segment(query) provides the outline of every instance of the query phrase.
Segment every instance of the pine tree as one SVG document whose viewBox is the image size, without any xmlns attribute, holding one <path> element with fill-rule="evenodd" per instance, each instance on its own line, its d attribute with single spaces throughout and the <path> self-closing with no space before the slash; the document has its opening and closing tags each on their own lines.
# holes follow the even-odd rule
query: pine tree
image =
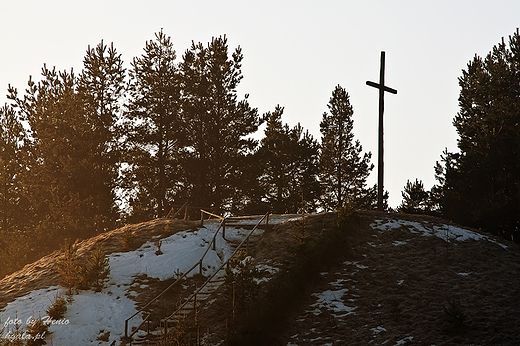
<svg viewBox="0 0 520 346">
<path fill-rule="evenodd" d="M 91 181 L 96 178 L 92 170 L 93 165 L 91 154 L 93 149 L 90 145 L 91 129 L 85 116 L 83 103 L 77 91 L 76 78 L 72 72 L 58 72 L 54 69 L 50 70 L 45 65 L 42 71 L 42 82 L 34 83 L 31 78 L 26 93 L 22 98 L 18 97 L 17 90 L 10 87 L 10 96 L 20 113 L 29 124 L 31 131 L 30 136 L 31 140 L 26 149 L 31 158 L 25 183 L 34 208 L 37 226 L 33 232 L 38 239 L 41 248 L 53 249 L 65 237 L 78 237 L 89 236 L 93 230 L 95 210 L 93 206 L 94 197 L 90 188 Z"/>
<path fill-rule="evenodd" d="M 26 153 L 23 147 L 27 140 L 27 134 L 15 110 L 9 105 L 5 104 L 4 107 L 0 107 L 0 217 L 0 234 L 13 233 L 19 233 L 24 230 L 30 219 L 30 205 L 26 190 L 23 183 L 23 176 L 25 172 L 26 158 Z M 2 241 L 0 236 L 0 246 Z"/>
<path fill-rule="evenodd" d="M 502 42 L 495 46 L 485 59 L 475 56 L 459 79 L 460 91 L 459 102 L 460 110 L 453 122 L 459 136 L 458 143 L 459 153 L 444 153 L 442 160 L 445 166 L 439 165 L 435 168 L 442 187 L 442 210 L 446 216 L 466 224 L 487 229 L 502 234 L 517 237 L 520 233 L 520 146 L 520 36 L 518 29 L 509 39 L 509 43 Z"/>
<path fill-rule="evenodd" d="M 289 129 L 287 125 L 284 126 L 281 120 L 283 112 L 283 108 L 278 105 L 273 113 L 269 112 L 264 116 L 268 122 L 264 132 L 264 137 L 261 141 L 261 145 L 256 154 L 259 165 L 263 172 L 259 178 L 260 185 L 262 188 L 263 199 L 270 207 L 273 212 L 284 212 L 286 207 L 285 200 L 288 194 L 288 182 L 291 178 L 288 174 L 287 170 L 290 163 L 287 153 L 290 144 Z"/>
<path fill-rule="evenodd" d="M 132 200 L 133 217 L 141 215 L 141 219 L 147 219 L 164 216 L 168 211 L 168 206 L 176 198 L 185 199 L 185 177 L 183 173 L 181 157 L 185 156 L 184 149 L 186 141 L 180 101 L 181 92 L 180 85 L 180 76 L 175 62 L 176 54 L 170 39 L 162 31 L 156 34 L 155 40 L 147 41 L 144 49 L 145 53 L 140 57 L 136 58 L 132 61 L 130 92 L 131 98 L 126 115 L 130 121 L 127 132 L 127 142 L 130 148 L 128 161 L 130 165 L 129 176 L 134 183 L 131 187 L 137 191 L 136 196 Z"/>
<path fill-rule="evenodd" d="M 27 134 L 18 115 L 11 105 L 0 106 L 0 264 L 0 278 L 20 268 L 31 260 L 29 241 L 26 232 L 32 228 L 34 220 L 33 210 L 28 193 L 27 185 L 24 181 L 27 177 L 27 167 L 29 158 L 26 154 Z"/>
<path fill-rule="evenodd" d="M 60 279 L 60 285 L 63 287 L 68 288 L 69 292 L 68 294 L 71 295 L 73 294 L 73 290 L 77 287 L 80 282 L 80 276 L 81 268 L 79 263 L 79 259 L 77 253 L 78 248 L 77 244 L 73 244 L 66 238 L 65 241 L 61 248 L 61 255 L 58 259 L 56 264 L 58 272 Z"/>
<path fill-rule="evenodd" d="M 353 111 L 348 94 L 345 89 L 338 85 L 334 90 L 328 104 L 330 114 L 324 112 L 320 126 L 322 137 L 320 161 L 321 174 L 320 178 L 325 190 L 322 202 L 324 208 L 328 210 L 338 209 L 348 205 L 359 205 L 368 192 L 365 186 L 367 178 L 373 168 L 370 163 L 371 153 L 362 154 L 362 147 L 359 140 L 354 141 L 353 124 Z"/>
<path fill-rule="evenodd" d="M 110 229 L 114 224 L 117 214 L 115 200 L 115 188 L 117 187 L 118 167 L 120 160 L 119 139 L 121 135 L 117 124 L 121 117 L 120 110 L 121 99 L 125 90 L 125 70 L 123 66 L 123 60 L 112 44 L 108 47 L 102 41 L 94 48 L 88 47 L 83 63 L 84 67 L 78 79 L 78 91 L 83 100 L 85 112 L 90 128 L 90 141 L 96 176 L 90 183 L 90 188 L 94 196 L 95 220 L 96 231 L 101 232 Z"/>
<path fill-rule="evenodd" d="M 192 202 L 197 205 L 220 207 L 233 204 L 233 198 L 238 180 L 237 175 L 244 163 L 245 156 L 255 148 L 255 140 L 246 137 L 257 130 L 260 122 L 256 109 L 250 107 L 247 94 L 244 99 L 239 101 L 237 97 L 237 87 L 242 78 L 241 65 L 243 55 L 240 47 L 236 48 L 229 58 L 227 37 L 213 38 L 206 48 L 201 43 L 192 45 L 183 56 L 181 67 L 183 82 L 183 111 L 185 115 L 189 141 L 187 147 L 189 154 L 185 163 Z"/>
<path fill-rule="evenodd" d="M 259 165 L 263 171 L 259 179 L 264 195 L 263 199 L 271 208 L 271 212 L 280 213 L 311 212 L 315 210 L 321 192 L 318 180 L 318 166 L 319 146 L 307 130 L 305 133 L 299 124 L 291 129 L 287 124 L 283 125 L 281 118 L 284 109 L 278 105 L 273 112 L 266 113 L 267 126 L 265 130 L 265 136 L 261 141 L 261 145 L 256 154 Z"/>
<path fill-rule="evenodd" d="M 105 282 L 108 278 L 110 274 L 110 269 L 109 260 L 106 256 L 105 252 L 98 248 L 95 248 L 89 255 L 85 260 L 85 262 L 80 271 L 80 276 L 81 284 L 82 288 L 94 288 L 96 292 L 100 292 L 105 286 Z"/>
<path fill-rule="evenodd" d="M 413 183 L 408 180 L 402 193 L 403 200 L 401 204 L 398 208 L 399 211 L 407 213 L 424 213 L 430 211 L 430 203 L 429 201 L 430 197 L 429 192 L 425 190 L 423 182 L 417 179 Z"/>
</svg>

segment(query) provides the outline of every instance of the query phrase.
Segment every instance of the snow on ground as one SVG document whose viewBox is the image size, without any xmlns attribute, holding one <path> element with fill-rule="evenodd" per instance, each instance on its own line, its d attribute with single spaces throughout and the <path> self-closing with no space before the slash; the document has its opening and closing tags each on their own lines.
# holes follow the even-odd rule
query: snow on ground
<svg viewBox="0 0 520 346">
<path fill-rule="evenodd" d="M 64 319 L 58 324 L 49 325 L 51 333 L 46 339 L 51 345 L 110 345 L 115 339 L 118 343 L 124 332 L 124 320 L 137 312 L 136 303 L 125 295 L 133 284 L 134 277 L 142 274 L 163 280 L 185 272 L 197 263 L 206 250 L 220 222 L 211 221 L 205 223 L 204 227 L 195 231 L 182 231 L 161 240 L 161 255 L 156 255 L 157 248 L 153 241 L 149 241 L 134 251 L 113 253 L 108 256 L 110 265 L 110 276 L 105 289 L 98 293 L 91 291 L 82 291 L 73 296 L 73 301 L 69 306 Z M 24 329 L 31 318 L 45 318 L 47 309 L 55 300 L 57 295 L 64 296 L 67 291 L 57 285 L 44 289 L 36 290 L 8 304 L 0 313 L 0 325 L 1 337 L 5 338 L 14 333 L 15 322 Z M 211 247 L 203 262 L 203 274 L 210 276 L 231 254 L 231 248 L 219 232 L 216 238 L 216 251 Z M 226 227 L 226 239 L 241 239 L 251 231 L 239 228 Z M 270 217 L 269 224 L 277 224 L 292 219 L 294 215 Z M 129 322 L 129 329 L 140 324 L 143 317 L 138 315 Z M 96 340 L 102 335 L 108 335 L 108 341 Z M 188 276 L 196 275 L 199 268 L 195 268 Z M 241 222 L 241 224 L 251 224 L 251 219 Z"/>
<path fill-rule="evenodd" d="M 435 236 L 446 241 L 451 241 L 455 240 L 459 241 L 476 240 L 486 240 L 496 244 L 507 250 L 507 245 L 501 244 L 487 236 L 462 228 L 450 225 L 449 224 L 437 225 L 430 224 L 426 221 L 422 223 L 404 220 L 389 220 L 377 220 L 370 226 L 374 229 L 382 231 L 390 231 L 394 229 L 398 229 L 404 227 L 408 228 L 412 233 L 421 234 L 424 236 Z M 404 244 L 404 242 L 393 242 L 396 246 Z"/>
<path fill-rule="evenodd" d="M 321 309 L 325 308 L 331 311 L 331 315 L 335 317 L 335 318 L 342 317 L 352 314 L 355 314 L 356 307 L 350 307 L 345 305 L 343 298 L 348 291 L 348 289 L 340 289 L 338 290 L 327 290 L 320 293 L 313 293 L 313 296 L 316 296 L 318 298 L 317 302 L 311 305 L 316 310 L 312 311 L 315 315 L 319 315 L 322 313 Z"/>
<path fill-rule="evenodd" d="M 179 273 L 184 273 L 198 261 L 204 253 L 208 245 L 211 241 L 219 224 L 206 224 L 204 228 L 194 231 L 185 231 L 179 232 L 169 237 L 161 239 L 161 247 L 162 255 L 156 255 L 157 247 L 153 242 L 147 242 L 135 251 L 110 254 L 111 279 L 109 284 L 114 283 L 125 284 L 131 282 L 133 277 L 144 274 L 148 276 L 162 280 L 173 277 Z M 203 262 L 203 270 L 207 271 L 216 268 L 221 265 L 223 258 L 230 253 L 230 249 L 219 232 L 216 239 L 216 252 L 211 248 L 208 252 Z M 189 275 L 193 275 L 198 272 L 195 270 Z"/>
</svg>

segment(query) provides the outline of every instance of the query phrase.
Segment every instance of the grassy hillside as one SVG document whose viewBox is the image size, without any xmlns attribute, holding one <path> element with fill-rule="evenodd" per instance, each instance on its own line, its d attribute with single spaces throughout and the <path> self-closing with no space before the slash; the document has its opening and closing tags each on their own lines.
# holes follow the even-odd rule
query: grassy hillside
<svg viewBox="0 0 520 346">
<path fill-rule="evenodd" d="M 440 219 L 425 216 L 371 212 L 357 212 L 341 220 L 337 226 L 330 214 L 313 215 L 305 224 L 297 222 L 281 225 L 265 234 L 264 245 L 257 255 L 260 262 L 270 251 L 283 265 L 277 275 L 264 285 L 258 299 L 250 305 L 250 313 L 243 317 L 226 336 L 230 345 L 366 345 L 370 343 L 378 345 L 507 345 L 520 344 L 520 250 L 517 244 L 504 242 L 489 235 L 462 228 Z M 303 226 L 305 233 L 301 238 Z"/>
<path fill-rule="evenodd" d="M 368 345 L 511 345 L 520 344 L 520 250 L 517 244 L 459 227 L 443 220 L 426 216 L 359 211 L 349 215 L 323 213 L 279 224 L 271 224 L 251 245 L 248 255 L 253 257 L 252 266 L 244 272 L 249 275 L 242 283 L 254 280 L 258 285 L 244 286 L 224 284 L 200 308 L 194 320 L 186 320 L 178 333 L 186 342 L 196 340 L 214 345 Z M 196 223 L 161 219 L 116 230 L 80 243 L 80 253 L 86 253 L 95 247 L 101 247 L 108 254 L 135 249 L 155 237 L 164 237 L 182 230 L 195 229 Z M 54 262 L 59 254 L 55 253 L 27 266 L 22 270 L 0 281 L 0 307 L 29 292 L 58 284 Z M 156 279 L 142 275 L 135 278 L 127 293 L 140 307 L 159 293 L 174 279 Z M 190 292 L 181 292 L 204 281 L 203 277 L 195 276 L 185 282 L 158 304 L 169 313 L 180 295 L 186 296 Z M 120 241 L 126 230 L 135 234 L 135 243 L 128 249 Z M 153 311 L 159 320 L 165 314 L 161 311 Z M 93 296 L 101 297 L 114 287 Z M 123 327 L 123 320 L 110 323 Z M 103 316 L 109 320 L 116 317 Z"/>
</svg>

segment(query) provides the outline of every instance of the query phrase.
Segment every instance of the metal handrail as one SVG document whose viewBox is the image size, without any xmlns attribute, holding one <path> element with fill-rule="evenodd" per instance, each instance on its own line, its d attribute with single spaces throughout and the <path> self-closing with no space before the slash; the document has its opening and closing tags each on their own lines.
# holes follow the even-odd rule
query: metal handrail
<svg viewBox="0 0 520 346">
<path fill-rule="evenodd" d="M 131 338 L 148 319 L 150 316 L 150 314 L 145 318 L 141 324 L 137 327 L 135 331 L 128 335 L 128 321 L 137 315 L 142 312 L 159 298 L 166 292 L 187 276 L 190 272 L 198 266 L 200 267 L 200 273 L 202 273 L 202 266 L 203 260 L 212 245 L 215 246 L 216 237 L 218 233 L 223 226 L 225 227 L 225 222 L 226 218 L 222 218 L 222 220 L 218 228 L 208 246 L 206 250 L 199 261 L 198 261 L 187 271 L 180 276 L 176 281 L 171 284 L 158 295 L 149 302 L 135 313 L 131 316 L 125 320 L 125 338 L 130 337 Z"/>
<path fill-rule="evenodd" d="M 245 242 L 249 240 L 249 238 L 254 232 L 265 218 L 267 226 L 269 218 L 269 213 L 266 213 L 258 222 L 245 238 L 242 241 L 237 247 L 228 259 L 204 282 L 193 294 L 188 297 L 184 303 L 179 306 L 180 307 L 167 317 L 162 320 L 164 324 L 165 328 L 164 334 L 167 335 L 167 330 L 168 320 L 173 316 L 180 312 L 192 299 L 196 297 L 199 292 L 221 271 L 236 254 L 240 249 Z M 193 307 L 196 309 L 196 306 Z"/>
</svg>

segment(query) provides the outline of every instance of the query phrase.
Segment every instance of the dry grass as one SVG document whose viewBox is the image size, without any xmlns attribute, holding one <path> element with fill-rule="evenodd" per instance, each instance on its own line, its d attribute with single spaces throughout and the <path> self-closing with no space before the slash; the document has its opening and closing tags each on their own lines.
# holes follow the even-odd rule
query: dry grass
<svg viewBox="0 0 520 346">
<path fill-rule="evenodd" d="M 443 220 L 425 216 L 380 213 L 376 212 L 357 212 L 348 221 L 340 233 L 342 241 L 337 243 L 324 241 L 311 251 L 313 258 L 298 257 L 306 254 L 296 247 L 293 231 L 294 222 L 267 228 L 251 252 L 257 264 L 265 264 L 281 270 L 276 274 L 269 274 L 275 284 L 278 277 L 289 291 L 274 297 L 269 292 L 283 291 L 282 286 L 264 284 L 261 296 L 289 300 L 277 309 L 265 309 L 278 324 L 276 330 L 264 329 L 261 333 L 271 334 L 272 345 L 286 345 L 291 342 L 300 346 L 330 343 L 341 345 L 397 345 L 520 345 L 520 247 L 509 242 L 507 250 L 492 242 L 484 241 L 447 242 L 437 237 L 427 237 L 414 233 L 406 226 L 380 232 L 369 226 L 377 219 L 397 219 L 418 222 L 428 226 L 444 224 Z M 108 232 L 80 243 L 80 254 L 86 254 L 97 246 L 108 253 L 127 250 L 120 241 L 120 234 L 131 232 L 136 239 L 132 247 L 136 247 L 158 235 L 165 237 L 178 231 L 196 227 L 195 223 L 160 219 Z M 13 299 L 35 289 L 57 284 L 55 264 L 58 253 L 49 255 L 0 281 L 0 308 Z M 211 340 L 217 342 L 226 337 L 226 319 L 222 318 L 223 302 L 217 293 L 202 310 L 200 317 L 204 324 L 201 330 L 211 335 Z M 341 289 L 348 290 L 343 298 L 344 304 L 355 308 L 355 313 L 344 316 L 324 308 L 314 314 L 316 297 L 313 293 Z M 187 294 L 201 278 L 195 277 L 174 289 L 152 309 L 156 320 L 170 313 L 177 303 L 179 296 Z M 142 306 L 176 279 L 161 281 L 143 276 L 135 279 L 137 283 L 145 284 L 147 288 L 133 287 L 138 294 L 137 305 Z M 336 214 L 321 214 L 308 217 L 307 230 L 314 238 L 327 237 L 336 219 Z M 448 322 L 446 311 L 451 301 L 465 317 L 464 324 L 455 326 Z M 299 268 L 294 266 L 295 257 L 309 262 Z M 307 274 L 310 278 L 299 291 L 295 288 Z M 328 254 L 326 246 L 332 245 L 336 249 L 334 254 Z M 305 273 L 304 268 L 311 268 L 315 273 Z M 296 274 L 290 272 L 291 268 L 300 272 Z M 330 257 L 318 257 L 320 253 Z M 267 306 L 264 301 L 257 304 Z"/>
<path fill-rule="evenodd" d="M 189 221 L 165 219 L 156 219 L 151 221 L 127 226 L 101 234 L 83 241 L 78 242 L 78 256 L 85 256 L 93 250 L 98 248 L 108 254 L 115 252 L 129 251 L 139 247 L 154 236 L 160 235 L 163 238 L 183 230 L 196 228 L 198 223 L 194 221 Z M 0 280 L 0 309 L 6 306 L 9 302 L 34 290 L 56 285 L 59 283 L 56 266 L 56 261 L 60 255 L 60 251 L 56 251 L 51 254 L 43 257 L 39 260 L 27 265 L 22 269 Z M 124 245 L 121 241 L 121 235 L 127 233 L 132 233 L 134 241 L 131 248 Z"/>
<path fill-rule="evenodd" d="M 507 250 L 493 243 L 486 241 L 447 242 L 437 237 L 427 237 L 412 233 L 405 227 L 379 233 L 368 226 L 376 219 L 393 218 L 432 224 L 441 220 L 421 216 L 387 215 L 370 212 L 361 212 L 358 226 L 364 236 L 353 240 L 354 251 L 344 258 L 345 262 L 332 267 L 323 276 L 324 281 L 313 289 L 317 293 L 329 290 L 349 289 L 344 298 L 345 304 L 356 308 L 355 313 L 341 317 L 331 317 L 330 311 L 323 309 L 321 314 L 313 314 L 309 305 L 315 303 L 317 297 L 311 296 L 293 317 L 293 322 L 285 334 L 285 344 L 290 341 L 300 346 L 326 342 L 349 345 L 365 345 L 369 343 L 393 345 L 399 342 L 416 345 L 520 345 L 520 252 L 517 244 L 509 243 Z M 458 301 L 460 310 L 466 317 L 464 325 L 456 326 L 448 322 L 445 310 L 450 301 Z"/>
</svg>

